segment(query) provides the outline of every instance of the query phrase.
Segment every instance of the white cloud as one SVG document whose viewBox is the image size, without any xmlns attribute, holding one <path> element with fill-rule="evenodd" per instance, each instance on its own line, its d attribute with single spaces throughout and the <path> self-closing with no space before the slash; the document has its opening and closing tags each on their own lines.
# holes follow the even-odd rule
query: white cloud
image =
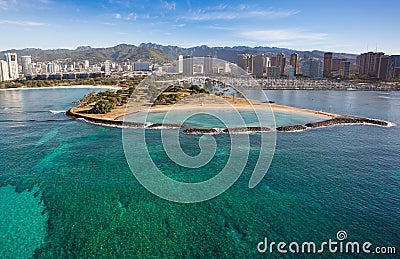
<svg viewBox="0 0 400 259">
<path fill-rule="evenodd" d="M 0 0 L 0 10 L 20 9 L 42 9 L 48 5 L 53 3 L 53 1 L 51 0 L 26 0 L 22 1 L 12 0 Z"/>
<path fill-rule="evenodd" d="M 136 21 L 137 17 L 137 15 L 133 12 L 129 14 L 128 15 L 126 19 L 127 20 L 132 20 Z"/>
<path fill-rule="evenodd" d="M 224 10 L 228 8 L 229 6 L 226 4 L 220 4 L 216 6 L 212 6 L 211 8 L 211 6 L 206 9 L 208 10 Z"/>
<path fill-rule="evenodd" d="M 235 19 L 239 16 L 235 13 L 229 12 L 212 12 L 196 11 L 198 12 L 194 12 L 189 15 L 184 17 L 186 19 L 196 21 L 216 20 L 230 20 Z"/>
<path fill-rule="evenodd" d="M 104 22 L 103 24 L 109 26 L 114 26 L 117 24 L 115 23 Z"/>
<path fill-rule="evenodd" d="M 7 10 L 9 7 L 9 1 L 1 0 L 0 1 L 0 9 Z"/>
<path fill-rule="evenodd" d="M 167 9 L 168 10 L 175 10 L 176 8 L 176 3 L 174 1 L 170 2 L 165 1 L 161 0 L 161 1 L 163 8 Z"/>
<path fill-rule="evenodd" d="M 257 11 L 252 11 L 248 12 L 249 16 L 256 17 L 256 16 L 261 17 L 263 17 L 271 19 L 282 18 L 289 17 L 297 14 L 300 12 L 297 10 L 279 11 L 275 11 L 269 10 L 265 11 L 261 10 L 255 10 Z"/>
<path fill-rule="evenodd" d="M 117 19 L 121 19 L 122 17 L 120 13 L 116 13 L 115 15 L 114 13 L 114 17 Z"/>
<path fill-rule="evenodd" d="M 203 26 L 199 26 L 199 28 L 211 30 L 215 30 L 228 31 L 235 31 L 236 29 L 235 27 L 229 26 L 224 26 L 210 25 L 207 25 Z"/>
<path fill-rule="evenodd" d="M 229 8 L 228 11 L 226 6 L 222 9 L 215 11 L 198 10 L 198 11 L 190 13 L 191 14 L 186 16 L 183 18 L 190 20 L 198 21 L 215 20 L 228 20 L 250 18 L 261 17 L 265 19 L 273 19 L 289 17 L 297 14 L 300 11 L 294 10 L 281 11 L 267 10 L 255 10 L 251 11 L 246 7 L 241 6 L 237 8 Z"/>
<path fill-rule="evenodd" d="M 45 26 L 49 24 L 38 22 L 30 21 L 12 20 L 0 20 L 0 25 L 10 25 L 27 26 Z"/>
</svg>

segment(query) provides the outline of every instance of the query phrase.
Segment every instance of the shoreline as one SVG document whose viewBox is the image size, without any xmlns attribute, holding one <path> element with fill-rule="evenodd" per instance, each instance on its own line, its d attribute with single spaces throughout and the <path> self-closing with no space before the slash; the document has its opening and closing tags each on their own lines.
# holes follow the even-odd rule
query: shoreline
<svg viewBox="0 0 400 259">
<path fill-rule="evenodd" d="M 247 110 L 270 109 L 274 112 L 302 113 L 303 114 L 318 116 L 322 119 L 334 118 L 344 116 L 340 114 L 331 113 L 320 110 L 321 111 L 277 104 L 273 103 L 268 103 L 252 100 L 250 104 L 248 100 L 243 99 L 234 103 L 228 98 L 223 98 L 228 100 L 226 104 L 201 104 L 195 103 L 179 104 L 159 105 L 151 106 L 150 108 L 147 106 L 136 107 L 126 106 L 119 107 L 106 114 L 83 114 L 87 117 L 90 117 L 96 119 L 117 120 L 126 115 L 142 112 L 167 112 L 172 108 L 176 110 L 203 110 L 226 109 L 228 102 L 232 108 L 239 110 Z M 75 113 L 81 114 L 79 108 L 74 107 L 70 110 Z"/>
<path fill-rule="evenodd" d="M 54 86 L 34 87 L 28 87 L 8 88 L 0 88 L 0 91 L 6 91 L 25 90 L 33 90 L 52 89 L 91 89 L 95 88 L 102 89 L 113 89 L 118 90 L 123 88 L 121 87 L 110 85 L 111 86 L 105 85 L 67 85 L 65 86 Z"/>
<path fill-rule="evenodd" d="M 77 119 L 82 119 L 87 122 L 99 125 L 126 128 L 142 128 L 158 130 L 165 129 L 171 129 L 175 128 L 182 129 L 184 134 L 246 134 L 277 131 L 280 132 L 298 132 L 313 129 L 343 125 L 370 125 L 384 127 L 390 127 L 396 124 L 383 120 L 344 115 L 289 106 L 252 101 L 251 105 L 248 103 L 230 104 L 235 108 L 239 110 L 252 109 L 260 109 L 267 108 L 273 111 L 294 112 L 321 116 L 322 121 L 313 122 L 302 125 L 294 125 L 280 126 L 273 129 L 269 128 L 250 127 L 244 128 L 224 128 L 220 129 L 214 128 L 188 128 L 183 124 L 140 123 L 136 122 L 129 122 L 119 119 L 128 114 L 132 114 L 149 110 L 149 112 L 161 112 L 170 110 L 174 105 L 159 105 L 144 109 L 137 109 L 127 112 L 127 107 L 118 108 L 109 114 L 83 114 L 76 110 L 76 106 L 70 109 L 65 113 L 69 117 Z M 217 109 L 226 108 L 227 106 L 219 104 L 208 105 L 204 106 L 199 106 L 184 104 L 173 107 L 177 110 L 210 109 Z"/>
</svg>

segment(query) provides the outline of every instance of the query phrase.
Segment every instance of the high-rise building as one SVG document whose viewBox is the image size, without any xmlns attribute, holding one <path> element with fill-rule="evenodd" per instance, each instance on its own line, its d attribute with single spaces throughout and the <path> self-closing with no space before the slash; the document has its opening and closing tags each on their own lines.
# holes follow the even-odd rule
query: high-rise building
<svg viewBox="0 0 400 259">
<path fill-rule="evenodd" d="M 277 78 L 281 77 L 281 68 L 276 66 L 269 66 L 271 67 L 267 67 L 266 72 L 267 70 L 267 77 L 270 78 Z"/>
<path fill-rule="evenodd" d="M 392 55 L 392 56 L 394 60 L 394 75 L 393 77 L 397 79 L 400 79 L 400 55 Z"/>
<path fill-rule="evenodd" d="M 0 82 L 5 81 L 6 81 L 10 80 L 9 76 L 8 65 L 6 61 L 2 60 L 0 60 Z"/>
<path fill-rule="evenodd" d="M 371 52 L 367 52 L 369 53 L 362 53 L 359 57 L 359 74 L 361 75 L 365 75 L 371 77 L 376 77 L 379 69 L 379 58 L 385 54 L 381 52 L 377 53 Z"/>
<path fill-rule="evenodd" d="M 369 52 L 360 54 L 357 58 L 357 62 L 359 75 L 364 76 L 375 78 L 380 80 L 389 81 L 400 76 L 400 55 L 396 55 L 388 56 L 381 52 Z"/>
<path fill-rule="evenodd" d="M 237 65 L 241 68 L 248 73 L 253 73 L 253 56 L 255 55 L 249 54 L 240 54 L 242 55 L 238 55 L 238 60 Z"/>
<path fill-rule="evenodd" d="M 193 67 L 193 74 L 204 74 L 204 65 L 202 64 L 195 64 Z"/>
<path fill-rule="evenodd" d="M 231 73 L 231 68 L 229 63 L 227 63 L 229 62 L 225 63 L 224 69 L 224 73 Z"/>
<path fill-rule="evenodd" d="M 183 55 L 179 55 L 178 58 L 178 73 L 183 73 Z"/>
<path fill-rule="evenodd" d="M 9 79 L 12 80 L 18 79 L 19 78 L 18 67 L 17 54 L 15 53 L 6 53 L 4 56 L 4 61 L 6 61 L 8 66 Z"/>
<path fill-rule="evenodd" d="M 271 67 L 271 61 L 270 57 L 265 57 L 265 66 L 266 68 Z"/>
<path fill-rule="evenodd" d="M 213 73 L 213 57 L 211 56 L 204 56 L 204 59 L 203 72 L 205 75 L 209 75 Z"/>
<path fill-rule="evenodd" d="M 183 59 L 183 73 L 184 75 L 193 76 L 193 56 L 184 56 Z"/>
<path fill-rule="evenodd" d="M 247 66 L 248 68 L 247 61 L 247 56 L 244 54 L 240 54 L 242 55 L 238 55 L 237 65 L 241 68 L 247 72 Z"/>
<path fill-rule="evenodd" d="M 303 76 L 313 78 L 322 78 L 324 70 L 323 71 L 323 67 L 324 69 L 322 61 L 319 60 L 314 58 L 309 58 L 311 59 L 303 60 L 301 63 L 301 72 Z"/>
<path fill-rule="evenodd" d="M 340 66 L 340 75 L 344 77 L 348 77 L 350 74 L 350 72 L 351 62 L 346 60 L 342 60 L 344 61 L 341 61 Z"/>
<path fill-rule="evenodd" d="M 289 65 L 285 67 L 285 73 L 284 75 L 289 79 L 293 79 L 297 78 L 295 76 L 295 68 L 293 66 Z"/>
<path fill-rule="evenodd" d="M 253 57 L 253 65 L 252 74 L 257 77 L 263 77 L 265 68 L 265 56 L 264 54 L 260 54 Z"/>
<path fill-rule="evenodd" d="M 324 77 L 329 77 L 331 76 L 332 68 L 332 59 L 333 53 L 328 52 L 324 54 L 323 74 Z"/>
<path fill-rule="evenodd" d="M 334 76 L 341 75 L 341 70 L 342 62 L 346 62 L 348 60 L 345 58 L 332 58 L 331 65 L 332 63 L 331 70 L 331 76 Z"/>
<path fill-rule="evenodd" d="M 273 56 L 271 59 L 271 66 L 275 67 L 279 67 L 280 69 L 280 75 L 283 76 L 285 71 L 286 59 L 286 55 L 283 53 L 281 53 L 276 56 Z"/>
<path fill-rule="evenodd" d="M 21 56 L 22 72 L 24 76 L 32 75 L 33 74 L 32 63 L 31 56 Z"/>
<path fill-rule="evenodd" d="M 400 67 L 400 55 L 393 55 L 391 56 L 394 60 L 395 65 L 396 69 L 398 67 Z"/>
<path fill-rule="evenodd" d="M 290 60 L 290 64 L 293 68 L 294 67 L 295 72 L 294 73 L 295 75 L 299 75 L 300 73 L 300 57 L 298 53 L 293 53 L 292 55 L 291 53 Z"/>
<path fill-rule="evenodd" d="M 53 74 L 58 73 L 59 71 L 59 66 L 57 64 L 50 62 L 52 63 L 48 63 L 46 67 L 46 73 Z"/>
<path fill-rule="evenodd" d="M 90 66 L 90 64 L 89 60 L 84 60 L 83 68 L 86 70 L 88 70 Z"/>
<path fill-rule="evenodd" d="M 104 70 L 103 70 L 105 73 L 105 75 L 110 75 L 111 73 L 111 65 L 112 65 L 110 60 L 106 60 L 104 64 Z"/>
<path fill-rule="evenodd" d="M 384 56 L 380 56 L 379 61 L 378 59 L 377 64 L 378 70 L 376 76 L 379 80 L 383 80 L 388 81 L 393 80 L 395 77 L 395 65 L 396 61 L 394 57 L 386 55 L 382 55 Z"/>
</svg>

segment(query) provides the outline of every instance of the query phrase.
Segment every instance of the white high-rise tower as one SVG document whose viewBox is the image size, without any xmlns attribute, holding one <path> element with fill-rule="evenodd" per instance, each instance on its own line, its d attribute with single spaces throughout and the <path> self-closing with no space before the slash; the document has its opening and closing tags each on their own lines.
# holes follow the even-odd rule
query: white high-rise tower
<svg viewBox="0 0 400 259">
<path fill-rule="evenodd" d="M 31 56 L 21 56 L 22 69 L 22 73 L 25 75 L 23 76 L 32 75 L 33 73 L 32 65 Z"/>
<path fill-rule="evenodd" d="M 183 73 L 183 55 L 179 55 L 178 60 L 178 73 Z"/>
<path fill-rule="evenodd" d="M 7 62 L 9 75 L 10 80 L 14 80 L 19 78 L 18 68 L 17 55 L 16 53 L 6 53 L 4 56 L 4 60 Z"/>
<path fill-rule="evenodd" d="M 6 61 L 2 60 L 0 60 L 0 82 L 4 81 L 8 81 L 9 79 L 8 65 Z"/>
</svg>

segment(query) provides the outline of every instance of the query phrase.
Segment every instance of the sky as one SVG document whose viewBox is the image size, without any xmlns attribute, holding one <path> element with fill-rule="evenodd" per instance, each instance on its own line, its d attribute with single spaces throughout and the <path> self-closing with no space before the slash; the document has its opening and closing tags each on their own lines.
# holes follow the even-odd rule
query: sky
<svg viewBox="0 0 400 259">
<path fill-rule="evenodd" d="M 227 1 L 163 0 L 109 0 L 91 1 L 77 0 L 73 1 L 37 0 L 0 0 L 0 50 L 28 48 L 57 49 L 62 48 L 74 49 L 79 46 L 108 47 L 123 43 L 137 45 L 150 42 L 165 45 L 188 47 L 203 45 L 213 46 L 257 46 L 280 47 L 298 50 L 316 50 L 351 53 L 356 54 L 377 49 L 388 54 L 400 54 L 400 29 L 397 22 L 400 11 L 400 0 L 394 0 L 270 0 L 248 1 L 231 0 Z"/>
</svg>

